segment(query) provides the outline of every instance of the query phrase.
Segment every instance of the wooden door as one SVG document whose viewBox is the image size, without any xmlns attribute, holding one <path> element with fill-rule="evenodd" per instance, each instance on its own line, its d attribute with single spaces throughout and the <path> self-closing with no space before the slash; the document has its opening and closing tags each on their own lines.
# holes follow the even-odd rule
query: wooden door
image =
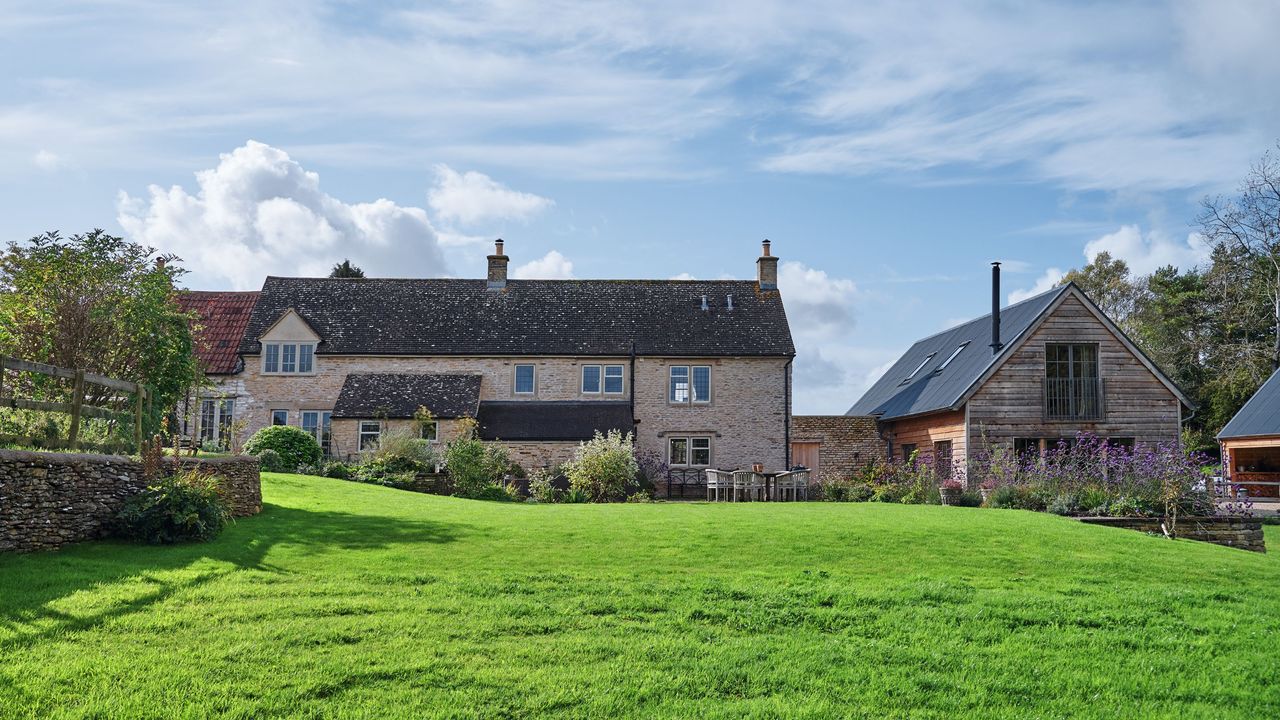
<svg viewBox="0 0 1280 720">
<path fill-rule="evenodd" d="M 791 466 L 803 465 L 811 471 L 810 477 L 815 478 L 820 477 L 820 442 L 791 442 Z"/>
</svg>

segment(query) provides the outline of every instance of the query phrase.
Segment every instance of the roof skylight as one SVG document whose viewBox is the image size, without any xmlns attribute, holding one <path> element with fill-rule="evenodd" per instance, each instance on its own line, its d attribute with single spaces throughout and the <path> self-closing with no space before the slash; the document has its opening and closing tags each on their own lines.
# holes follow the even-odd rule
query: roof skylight
<svg viewBox="0 0 1280 720">
<path fill-rule="evenodd" d="M 904 385 L 908 383 L 933 359 L 937 353 L 931 353 L 906 377 L 900 384 Z"/>
<path fill-rule="evenodd" d="M 951 354 L 934 372 L 941 372 L 965 349 L 970 342 L 966 342 L 957 347 Z"/>
</svg>

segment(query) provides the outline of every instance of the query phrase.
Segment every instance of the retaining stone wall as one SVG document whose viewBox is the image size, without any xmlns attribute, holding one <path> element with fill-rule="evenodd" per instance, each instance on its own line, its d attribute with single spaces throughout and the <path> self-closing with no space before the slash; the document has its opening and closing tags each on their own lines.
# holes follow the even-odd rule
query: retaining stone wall
<svg viewBox="0 0 1280 720">
<path fill-rule="evenodd" d="M 0 552 L 13 551 L 20 552 L 54 549 L 70 543 L 104 537 L 113 518 L 127 499 L 143 489 L 141 463 L 129 458 L 117 456 L 0 450 Z M 218 477 L 236 518 L 260 513 L 262 505 L 258 463 L 253 457 L 165 459 L 165 464 L 172 467 L 176 461 L 183 467 L 202 467 Z"/>
<path fill-rule="evenodd" d="M 1177 519 L 1176 534 L 1180 539 L 1197 540 L 1257 552 L 1265 552 L 1265 544 L 1261 521 L 1256 518 L 1228 517 L 1186 517 Z M 1155 518 L 1130 518 L 1088 517 L 1079 519 L 1086 523 L 1163 534 L 1160 525 L 1160 520 Z"/>
</svg>

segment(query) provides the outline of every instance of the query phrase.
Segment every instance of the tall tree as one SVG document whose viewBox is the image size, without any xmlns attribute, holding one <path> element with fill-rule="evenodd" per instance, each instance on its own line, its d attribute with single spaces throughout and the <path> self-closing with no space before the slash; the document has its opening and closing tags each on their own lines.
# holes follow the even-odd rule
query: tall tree
<svg viewBox="0 0 1280 720">
<path fill-rule="evenodd" d="M 1095 302 L 1104 313 L 1129 335 L 1134 335 L 1131 319 L 1143 296 L 1144 286 L 1142 281 L 1133 277 L 1126 262 L 1104 251 L 1097 254 L 1091 262 L 1081 268 L 1072 270 L 1064 276 L 1063 282 L 1073 282 L 1083 290 L 1087 296 Z"/>
<path fill-rule="evenodd" d="M 175 280 L 186 272 L 177 266 L 173 255 L 158 255 L 155 250 L 96 230 L 64 239 L 56 231 L 37 236 L 24 243 L 10 242 L 0 257 L 0 353 L 146 384 L 153 394 L 153 411 L 147 432 L 158 430 L 158 418 L 202 377 L 194 353 L 189 317 L 175 302 Z M 23 379 L 27 389 L 50 399 L 62 399 L 68 388 L 28 376 Z M 94 386 L 86 399 L 93 405 L 116 400 L 116 391 Z"/>
<path fill-rule="evenodd" d="M 364 278 L 365 275 L 362 269 L 352 264 L 349 259 L 344 259 L 342 262 L 334 265 L 329 276 L 331 278 Z"/>
<path fill-rule="evenodd" d="M 1230 198 L 1216 197 L 1203 199 L 1203 213 L 1196 219 L 1205 240 L 1214 246 L 1222 245 L 1238 254 L 1252 271 L 1262 273 L 1265 291 L 1257 300 L 1270 308 L 1271 324 L 1267 339 L 1267 349 L 1272 370 L 1280 368 L 1280 160 L 1268 152 L 1250 168 L 1238 191 L 1238 196 Z"/>
</svg>

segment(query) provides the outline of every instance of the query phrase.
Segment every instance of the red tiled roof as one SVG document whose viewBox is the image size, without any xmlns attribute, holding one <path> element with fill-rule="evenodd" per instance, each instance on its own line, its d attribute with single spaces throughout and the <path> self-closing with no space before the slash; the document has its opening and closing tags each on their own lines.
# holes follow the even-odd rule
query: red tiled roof
<svg viewBox="0 0 1280 720">
<path fill-rule="evenodd" d="M 258 291 L 240 292 L 218 291 L 181 291 L 178 295 L 178 304 L 185 311 L 197 314 L 196 354 L 208 374 L 230 374 L 236 371 L 238 359 L 238 348 L 252 311 L 259 295 Z"/>
</svg>

